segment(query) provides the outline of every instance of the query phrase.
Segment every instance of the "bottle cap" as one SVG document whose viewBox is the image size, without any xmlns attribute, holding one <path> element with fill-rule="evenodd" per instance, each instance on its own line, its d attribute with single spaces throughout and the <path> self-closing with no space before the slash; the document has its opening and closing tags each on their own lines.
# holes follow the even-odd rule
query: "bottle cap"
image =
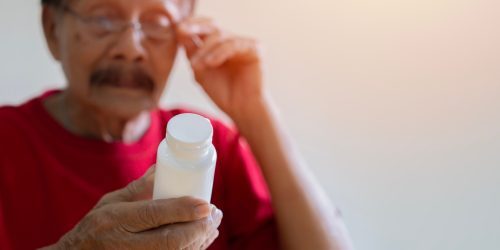
<svg viewBox="0 0 500 250">
<path fill-rule="evenodd" d="M 197 150 L 205 148 L 212 144 L 213 129 L 209 119 L 199 115 L 190 113 L 183 113 L 185 114 L 180 114 L 170 119 L 167 126 L 166 136 L 168 144 L 176 148 L 186 150 Z"/>
</svg>

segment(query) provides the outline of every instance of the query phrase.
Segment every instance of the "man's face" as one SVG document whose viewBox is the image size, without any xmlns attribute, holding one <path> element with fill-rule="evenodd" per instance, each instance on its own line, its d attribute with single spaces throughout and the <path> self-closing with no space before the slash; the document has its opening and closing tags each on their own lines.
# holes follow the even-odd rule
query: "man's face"
<svg viewBox="0 0 500 250">
<path fill-rule="evenodd" d="M 185 0 L 79 0 L 77 1 L 63 1 L 68 8 L 62 8 L 59 12 L 52 10 L 50 16 L 53 21 L 52 25 L 48 25 L 45 10 L 44 15 L 44 27 L 51 51 L 55 58 L 60 61 L 69 84 L 68 89 L 68 96 L 85 107 L 95 111 L 126 118 L 135 116 L 142 111 L 154 108 L 158 103 L 165 86 L 177 53 L 177 44 L 175 32 L 175 22 L 181 18 Z M 107 29 L 113 27 L 112 32 Z M 140 24 L 135 26 L 131 23 Z"/>
</svg>

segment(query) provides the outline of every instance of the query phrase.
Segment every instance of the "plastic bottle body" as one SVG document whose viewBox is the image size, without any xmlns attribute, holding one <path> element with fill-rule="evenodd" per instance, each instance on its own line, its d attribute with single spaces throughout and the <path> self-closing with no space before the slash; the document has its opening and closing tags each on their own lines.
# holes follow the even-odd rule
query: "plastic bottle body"
<svg viewBox="0 0 500 250">
<path fill-rule="evenodd" d="M 167 136 L 160 144 L 158 148 L 153 195 L 153 199 L 163 199 L 176 198 L 186 196 L 193 196 L 204 200 L 210 202 L 212 191 L 217 155 L 216 151 L 211 142 L 212 138 L 212 128 L 208 119 L 192 114 L 184 114 L 172 118 L 167 127 Z"/>
<path fill-rule="evenodd" d="M 184 196 L 191 196 L 203 199 L 210 203 L 210 201 L 212 191 L 216 160 L 216 152 L 213 146 L 211 146 L 207 155 L 202 159 L 198 161 L 194 161 L 179 159 L 175 157 L 164 139 L 160 144 L 157 155 L 157 162 L 155 172 L 155 182 L 153 195 L 153 199 L 161 199 L 176 198 Z"/>
</svg>

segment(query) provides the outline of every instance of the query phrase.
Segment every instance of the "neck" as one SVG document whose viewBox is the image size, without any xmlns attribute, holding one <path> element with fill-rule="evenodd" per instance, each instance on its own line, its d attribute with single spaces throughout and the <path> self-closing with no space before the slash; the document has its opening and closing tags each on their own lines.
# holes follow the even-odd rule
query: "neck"
<svg viewBox="0 0 500 250">
<path fill-rule="evenodd" d="M 98 110 L 84 106 L 71 99 L 65 91 L 48 98 L 44 101 L 44 105 L 48 112 L 65 128 L 72 133 L 83 137 L 103 140 L 107 142 L 120 141 L 127 143 L 131 143 L 140 139 L 150 126 L 150 116 L 149 111 L 144 111 L 133 117 L 126 118 L 107 113 L 99 112 Z"/>
</svg>

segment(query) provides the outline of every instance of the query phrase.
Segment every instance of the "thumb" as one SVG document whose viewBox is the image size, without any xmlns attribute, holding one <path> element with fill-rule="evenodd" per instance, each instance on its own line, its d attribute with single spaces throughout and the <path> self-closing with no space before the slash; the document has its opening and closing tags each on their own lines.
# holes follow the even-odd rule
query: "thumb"
<svg viewBox="0 0 500 250">
<path fill-rule="evenodd" d="M 109 193 L 103 196 L 99 202 L 96 207 L 100 207 L 107 204 L 119 202 L 126 202 L 143 200 L 147 200 L 152 198 L 154 182 L 155 165 L 152 165 L 146 172 L 142 177 L 133 181 L 123 188 Z"/>
<path fill-rule="evenodd" d="M 120 190 L 123 191 L 123 201 L 134 201 L 150 199 L 152 198 L 153 189 L 154 185 L 154 181 L 155 165 L 152 165 L 146 172 L 143 176 L 138 179 L 131 182 L 124 188 Z"/>
<path fill-rule="evenodd" d="M 186 27 L 188 25 L 182 25 L 180 29 L 182 29 L 184 33 L 181 33 L 178 37 L 180 45 L 183 47 L 185 52 L 188 59 L 191 59 L 196 52 L 203 46 L 203 40 L 200 36 L 202 35 L 196 34 L 191 34 L 187 33 L 186 29 L 190 29 Z"/>
</svg>

